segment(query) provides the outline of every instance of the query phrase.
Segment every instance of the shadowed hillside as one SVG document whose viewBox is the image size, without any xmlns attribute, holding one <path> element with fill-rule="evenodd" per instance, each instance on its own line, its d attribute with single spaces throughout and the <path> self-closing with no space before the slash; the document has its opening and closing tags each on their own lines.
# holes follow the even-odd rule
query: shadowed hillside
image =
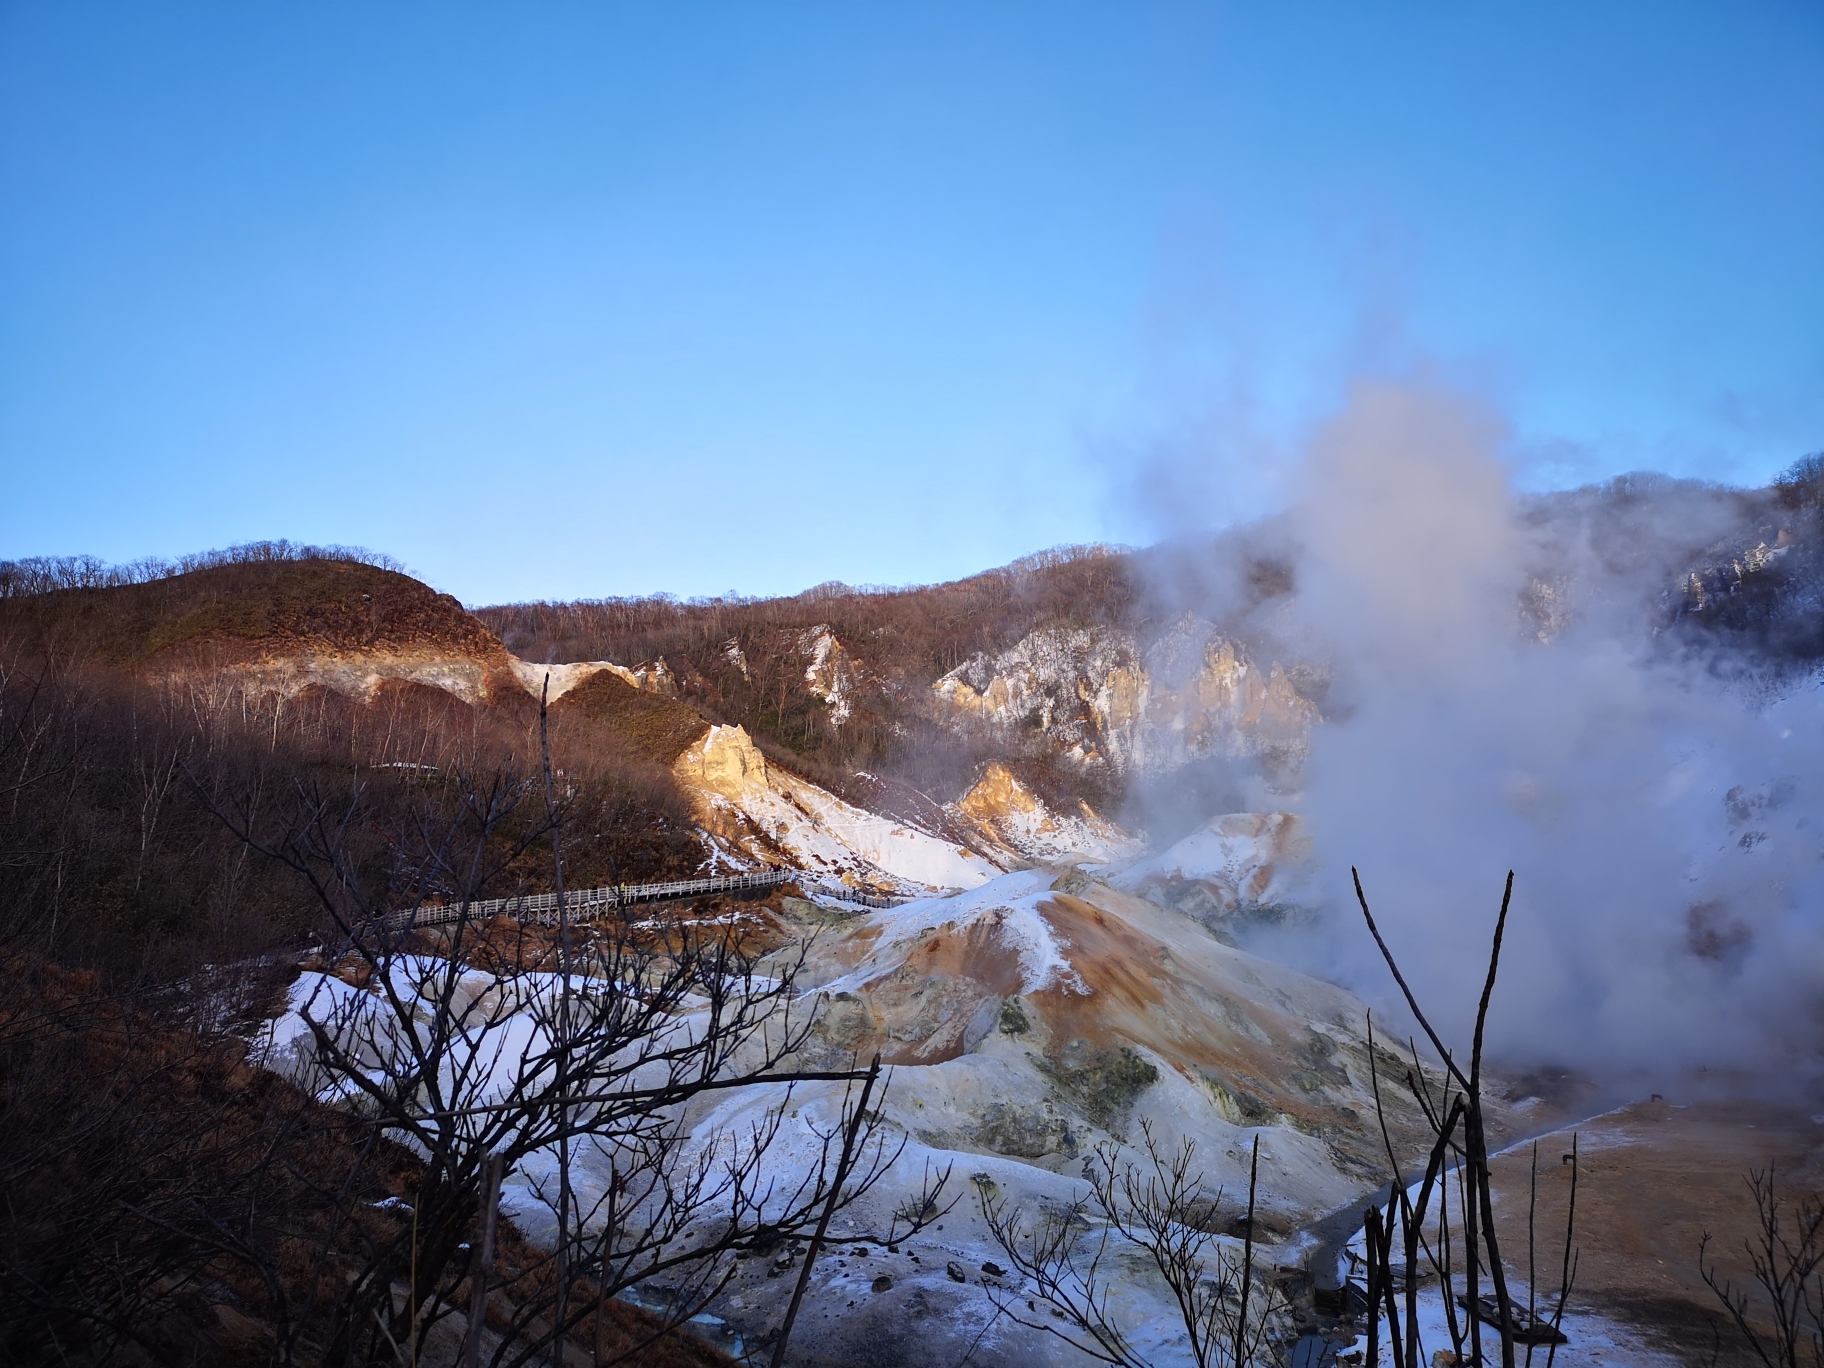
<svg viewBox="0 0 1824 1368">
<path fill-rule="evenodd" d="M 500 656 L 500 643 L 455 600 L 393 569 L 348 558 L 274 556 L 222 562 L 134 583 L 86 585 L 0 595 L 0 637 L 27 651 L 61 653 L 117 665 L 137 665 L 174 648 L 209 643 L 243 651 L 280 650 L 308 645 L 326 649 L 369 650 L 427 646 L 481 657 Z M 30 582 L 18 574 L 0 577 L 16 590 Z"/>
<path fill-rule="evenodd" d="M 538 764 L 537 702 L 515 683 L 478 702 L 409 678 L 380 679 L 352 693 L 311 681 L 286 692 L 238 664 L 314 652 L 352 654 L 400 651 L 488 662 L 510 681 L 505 652 L 489 631 L 451 599 L 396 571 L 346 560 L 304 559 L 217 564 L 140 583 L 65 588 L 0 600 L 0 755 L 39 800 L 10 803 L 0 833 L 4 946 L 33 945 L 49 956 L 115 973 L 159 975 L 205 958 L 238 957 L 295 943 L 316 929 L 309 899 L 284 870 L 247 853 L 222 819 L 230 811 L 257 833 L 280 821 L 287 804 L 306 791 L 333 805 L 361 792 L 383 805 L 436 789 L 452 769 L 481 767 L 533 772 Z M 707 726 L 686 707 L 607 678 L 587 684 L 554 710 L 553 760 L 566 775 L 566 805 L 574 819 L 565 858 L 574 885 L 682 877 L 695 872 L 705 853 L 668 762 Z M 538 843 L 505 869 L 494 892 L 543 891 L 551 880 L 548 844 Z M 411 884 L 392 879 L 398 897 L 412 897 Z"/>
</svg>

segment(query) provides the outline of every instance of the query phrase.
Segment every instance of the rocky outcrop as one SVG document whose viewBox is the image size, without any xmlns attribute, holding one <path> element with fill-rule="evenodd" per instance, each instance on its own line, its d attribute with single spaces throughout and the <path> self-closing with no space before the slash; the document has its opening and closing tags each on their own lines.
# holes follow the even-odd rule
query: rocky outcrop
<svg viewBox="0 0 1824 1368">
<path fill-rule="evenodd" d="M 1076 813 L 1056 813 L 1001 762 L 989 762 L 979 779 L 955 806 L 955 810 L 982 830 L 990 840 L 1026 862 L 1057 862 L 1072 858 L 1103 863 L 1132 857 L 1140 851 L 1144 842 L 1096 814 L 1085 801 L 1078 800 Z"/>
<path fill-rule="evenodd" d="M 486 702 L 518 684 L 507 665 L 511 657 L 463 656 L 436 650 L 339 650 L 307 646 L 287 651 L 219 653 L 205 646 L 162 659 L 147 671 L 149 677 L 193 686 L 207 682 L 237 689 L 249 697 L 269 694 L 286 701 L 317 687 L 363 703 L 370 703 L 388 683 L 418 684 L 443 691 L 470 705 Z"/>
<path fill-rule="evenodd" d="M 797 651 L 809 660 L 803 676 L 807 690 L 829 706 L 828 720 L 830 727 L 839 728 L 853 713 L 854 666 L 847 653 L 828 625 L 817 625 L 798 634 Z"/>
<path fill-rule="evenodd" d="M 1060 1114 L 1076 1143 L 1045 1151 L 1057 1166 L 1101 1139 L 1124 1137 L 1141 1116 L 1173 1128 L 1191 1125 L 1202 1141 L 1263 1127 L 1280 1130 L 1283 1145 L 1308 1148 L 1306 1174 L 1276 1183 L 1277 1203 L 1309 1215 L 1341 1195 L 1353 1170 L 1373 1163 L 1375 1146 L 1360 1004 L 1344 991 L 1220 942 L 1195 924 L 1092 878 L 1034 870 L 1004 876 L 973 892 L 867 915 L 817 954 L 812 967 L 831 1006 L 818 1036 L 835 1052 L 879 1050 L 889 1063 L 946 1065 L 974 1058 L 1006 1078 L 994 1099 Z M 906 1118 L 908 1129 L 957 1148 L 1002 1152 L 965 1138 L 989 1117 L 943 1112 Z"/>
<path fill-rule="evenodd" d="M 537 699 L 550 683 L 547 699 L 553 703 L 600 673 L 611 673 L 636 689 L 669 696 L 676 691 L 662 661 L 633 670 L 610 662 L 534 664 L 497 649 L 462 653 L 439 648 L 349 649 L 302 643 L 251 650 L 223 651 L 211 643 L 162 658 L 151 673 L 194 677 L 200 672 L 214 672 L 251 694 L 271 693 L 285 700 L 317 686 L 362 702 L 371 702 L 383 685 L 397 681 L 439 689 L 471 705 L 492 702 L 519 689 Z"/>
<path fill-rule="evenodd" d="M 1050 738 L 1066 759 L 1085 766 L 1107 765 L 1121 775 L 1163 772 L 1208 755 L 1255 756 L 1276 764 L 1295 763 L 1307 754 L 1319 710 L 1296 686 L 1289 670 L 1276 663 L 1263 667 L 1208 624 L 1186 618 L 1142 651 L 1130 634 L 1114 629 L 1040 629 L 998 656 L 977 655 L 932 685 L 937 704 L 956 724 L 980 726 L 1000 733 L 1039 732 Z"/>
<path fill-rule="evenodd" d="M 760 792 L 770 792 L 766 760 L 742 727 L 712 726 L 704 736 L 680 757 L 673 770 L 681 781 L 698 793 L 716 795 L 738 804 Z"/>
<path fill-rule="evenodd" d="M 999 867 L 976 852 L 906 823 L 856 807 L 781 767 L 770 764 L 742 727 L 713 726 L 677 758 L 672 772 L 695 799 L 701 825 L 734 854 L 748 861 L 781 862 L 851 884 L 893 893 L 976 887 L 1001 871 Z"/>
<path fill-rule="evenodd" d="M 599 673 L 611 673 L 634 688 L 671 697 L 676 695 L 675 679 L 663 658 L 632 668 L 605 661 L 580 662 L 564 664 L 538 664 L 509 656 L 511 670 L 526 691 L 536 698 L 540 695 L 549 676 L 549 699 L 553 701 Z"/>
</svg>

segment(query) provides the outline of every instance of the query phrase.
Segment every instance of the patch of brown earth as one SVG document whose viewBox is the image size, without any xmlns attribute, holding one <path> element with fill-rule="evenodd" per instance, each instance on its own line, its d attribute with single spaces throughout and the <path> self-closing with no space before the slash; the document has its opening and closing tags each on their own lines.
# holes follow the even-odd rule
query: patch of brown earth
<svg viewBox="0 0 1824 1368">
<path fill-rule="evenodd" d="M 1781 1188 L 1793 1195 L 1824 1190 L 1824 1127 L 1794 1107 L 1754 1101 L 1697 1102 L 1677 1107 L 1663 1102 L 1638 1103 L 1579 1127 L 1580 1173 L 1576 1195 L 1578 1268 L 1572 1306 L 1638 1327 L 1656 1347 L 1692 1365 L 1709 1365 L 1715 1349 L 1722 1365 L 1758 1363 L 1700 1276 L 1697 1253 L 1705 1230 L 1712 1235 L 1710 1257 L 1739 1288 L 1752 1285 L 1743 1241 L 1758 1237 L 1756 1209 L 1744 1176 L 1749 1170 L 1776 1167 Z M 1537 1254 L 1540 1286 L 1557 1286 L 1570 1181 L 1571 1134 L 1564 1130 L 1538 1140 Z M 1526 1273 L 1530 1145 L 1495 1160 L 1496 1220 L 1505 1260 L 1522 1278 Z"/>
<path fill-rule="evenodd" d="M 1331 1094 L 1367 1085 L 1365 1061 L 1297 1018 L 1240 995 L 1214 976 L 1176 958 L 1169 948 L 1121 918 L 1069 894 L 1057 894 L 1039 907 L 1068 952 L 1087 994 L 1066 983 L 1056 984 L 1029 999 L 1063 1050 L 1111 1052 L 1136 1044 L 1171 1062 L 1183 1076 L 1209 1088 L 1236 1124 L 1286 1124 L 1326 1139 L 1353 1165 L 1376 1163 L 1376 1149 L 1363 1116 Z M 1414 1132 L 1417 1116 L 1389 1088 L 1390 1118 L 1397 1137 Z"/>
<path fill-rule="evenodd" d="M 829 1001 L 823 1023 L 823 1037 L 833 1049 L 860 1054 L 879 1050 L 882 1063 L 945 1063 L 972 1049 L 1000 1020 L 1001 1000 L 1020 990 L 1020 954 L 1000 936 L 1000 917 L 986 916 L 964 928 L 930 928 L 897 967 L 865 983 L 859 992 L 841 992 Z"/>
</svg>

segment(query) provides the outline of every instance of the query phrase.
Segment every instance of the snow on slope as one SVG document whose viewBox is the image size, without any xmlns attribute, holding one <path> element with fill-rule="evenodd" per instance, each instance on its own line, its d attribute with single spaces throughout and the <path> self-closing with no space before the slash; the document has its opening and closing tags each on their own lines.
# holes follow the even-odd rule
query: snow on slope
<svg viewBox="0 0 1824 1368">
<path fill-rule="evenodd" d="M 1145 847 L 1142 841 L 1102 818 L 1079 799 L 1077 814 L 1061 814 L 1051 809 L 1000 762 L 990 762 L 969 792 L 955 806 L 956 811 L 976 824 L 995 841 L 1027 860 L 1054 863 L 1072 859 L 1106 863 L 1133 857 Z"/>
<path fill-rule="evenodd" d="M 793 1359 L 802 1364 L 955 1362 L 980 1334 L 973 1362 L 1005 1365 L 1050 1362 L 1045 1340 L 996 1317 L 981 1267 L 1000 1255 L 979 1213 L 978 1193 L 994 1192 L 1033 1217 L 1043 1204 L 1060 1210 L 1084 1195 L 1083 1166 L 1099 1146 L 1134 1141 L 1144 1119 L 1168 1151 L 1191 1138 L 1207 1189 L 1244 1194 L 1249 1148 L 1258 1137 L 1263 1187 L 1257 1231 L 1267 1265 L 1296 1226 L 1361 1195 L 1383 1168 L 1368 1081 L 1361 1005 L 1346 992 L 1220 942 L 1196 923 L 1080 874 L 1026 870 L 1000 876 L 956 897 L 930 898 L 848 919 L 820 934 L 798 988 L 820 1018 L 801 1059 L 805 1067 L 843 1066 L 878 1051 L 893 1068 L 879 1107 L 901 1156 L 888 1177 L 845 1217 L 838 1233 L 882 1236 L 868 1257 L 842 1250 L 815 1266 Z M 817 1159 L 842 1103 L 838 1083 L 796 1087 L 768 1161 L 786 1189 Z M 325 1004 L 372 996 L 321 974 L 306 973 L 292 989 L 290 1011 L 274 1025 L 263 1060 L 333 1102 L 340 1094 L 309 1074 L 314 1053 L 299 1011 L 315 992 Z M 781 1098 L 771 1085 L 707 1096 L 683 1117 L 693 1151 L 704 1155 L 744 1134 Z M 487 1067 L 504 1077 L 547 1044 L 530 1018 L 557 980 L 533 974 L 503 996 Z M 1166 1361 L 1174 1361 L 1175 1313 L 1142 1261 L 1116 1260 L 1116 1307 Z M 777 1325 L 780 1288 L 762 1259 L 739 1263 L 715 1311 L 751 1342 Z M 533 1239 L 549 1239 L 551 1154 L 538 1154 L 508 1178 L 505 1209 Z M 948 1168 L 956 1204 L 937 1227 L 888 1250 L 894 1212 L 917 1197 L 927 1175 Z M 583 1145 L 576 1155 L 578 1187 L 588 1194 L 609 1182 L 609 1156 Z M 1398 1145 L 1413 1144 L 1421 1123 L 1396 1109 L 1390 1119 Z M 408 992 L 413 961 L 394 978 Z"/>
<path fill-rule="evenodd" d="M 714 726 L 674 764 L 674 773 L 699 802 L 700 817 L 711 831 L 762 862 L 779 853 L 806 871 L 858 883 L 911 892 L 976 887 L 1002 872 L 982 856 L 923 831 L 854 806 L 768 762 L 742 727 Z"/>
<path fill-rule="evenodd" d="M 1215 912 L 1228 913 L 1243 905 L 1296 903 L 1311 844 L 1296 815 L 1287 813 L 1241 813 L 1219 816 L 1162 852 L 1144 858 L 1109 876 L 1113 887 L 1179 907 L 1186 884 L 1202 892 L 1199 901 L 1211 903 Z"/>
<path fill-rule="evenodd" d="M 1078 992 L 1088 992 L 1072 970 L 1056 934 L 1037 910 L 1039 902 L 1050 895 L 1053 876 L 1045 871 L 1028 870 L 1004 874 L 973 890 L 945 898 L 925 898 L 866 915 L 848 935 L 851 942 L 868 946 L 862 958 L 838 977 L 821 984 L 820 991 L 828 995 L 851 991 L 899 968 L 917 943 L 932 930 L 933 918 L 941 919 L 946 928 L 969 927 L 984 918 L 990 919 L 999 948 L 1010 951 L 1019 970 L 1009 985 L 1019 994 L 1035 993 L 1062 981 Z"/>
</svg>

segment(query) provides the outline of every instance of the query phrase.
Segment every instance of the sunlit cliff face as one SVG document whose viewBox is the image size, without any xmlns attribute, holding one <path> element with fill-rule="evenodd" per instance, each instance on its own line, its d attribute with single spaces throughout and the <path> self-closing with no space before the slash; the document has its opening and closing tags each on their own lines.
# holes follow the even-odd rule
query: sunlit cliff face
<svg viewBox="0 0 1824 1368">
<path fill-rule="evenodd" d="M 1112 629 L 1038 629 L 999 656 L 977 656 L 938 680 L 932 690 L 938 705 L 956 722 L 1006 734 L 1037 730 L 1052 740 L 1067 761 L 1086 768 L 1106 767 L 1125 777 L 1157 774 L 1207 756 L 1264 757 L 1281 764 L 1304 758 L 1318 712 L 1278 662 L 1259 663 L 1210 622 L 1187 614 L 1143 648 L 1129 632 Z"/>
<path fill-rule="evenodd" d="M 1422 997 L 1461 1034 L 1479 986 L 1505 872 L 1516 870 L 1516 893 L 1495 1012 L 1496 1038 L 1510 1053 L 1624 1071 L 1800 1060 L 1816 1054 L 1824 984 L 1824 796 L 1824 710 L 1814 683 L 1757 693 L 1727 682 L 1717 646 L 1673 648 L 1657 606 L 1683 557 L 1730 520 L 1730 494 L 1681 492 L 1617 511 L 1613 498 L 1521 500 L 1500 460 L 1501 424 L 1479 404 L 1439 389 L 1365 385 L 1311 443 L 1280 539 L 1294 563 L 1295 591 L 1260 619 L 1288 656 L 1323 662 L 1330 686 L 1292 797 L 1315 842 L 1326 933 L 1287 939 L 1282 952 L 1375 996 L 1391 986 L 1355 909 L 1348 870 L 1359 867 L 1376 911 Z"/>
</svg>

